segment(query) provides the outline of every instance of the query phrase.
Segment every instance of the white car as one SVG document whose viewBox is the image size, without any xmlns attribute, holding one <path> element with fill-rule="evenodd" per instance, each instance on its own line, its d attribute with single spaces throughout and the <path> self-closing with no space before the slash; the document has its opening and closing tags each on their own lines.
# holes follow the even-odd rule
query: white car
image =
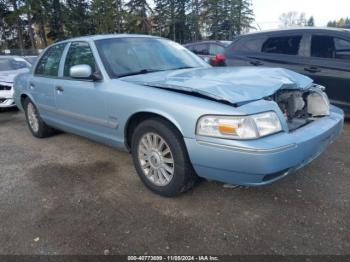
<svg viewBox="0 0 350 262">
<path fill-rule="evenodd" d="M 31 64 L 24 59 L 20 57 L 16 56 L 0 56 L 0 108 L 15 107 L 15 105 L 13 97 L 14 93 L 13 84 L 14 79 L 18 74 L 30 72 Z"/>
</svg>

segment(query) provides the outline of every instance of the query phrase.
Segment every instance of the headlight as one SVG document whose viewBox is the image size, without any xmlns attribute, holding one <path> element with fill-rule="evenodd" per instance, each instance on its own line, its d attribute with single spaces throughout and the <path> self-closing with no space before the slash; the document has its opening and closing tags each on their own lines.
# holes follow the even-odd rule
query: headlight
<svg viewBox="0 0 350 262">
<path fill-rule="evenodd" d="M 214 137 L 233 139 L 252 139 L 268 135 L 279 132 L 282 130 L 281 124 L 279 119 L 275 112 L 267 112 L 259 114 L 247 116 L 218 116 L 212 115 L 204 116 L 200 118 L 197 124 L 197 128 L 196 132 L 198 135 Z"/>
</svg>

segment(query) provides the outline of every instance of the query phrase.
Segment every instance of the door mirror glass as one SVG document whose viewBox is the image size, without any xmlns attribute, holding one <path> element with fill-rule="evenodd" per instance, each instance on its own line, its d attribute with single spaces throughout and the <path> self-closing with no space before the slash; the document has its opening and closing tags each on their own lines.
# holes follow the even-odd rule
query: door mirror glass
<svg viewBox="0 0 350 262">
<path fill-rule="evenodd" d="M 91 66 L 82 64 L 83 65 L 76 65 L 71 67 L 70 70 L 70 77 L 75 78 L 83 79 L 90 78 L 91 78 L 92 73 L 92 69 Z"/>
</svg>

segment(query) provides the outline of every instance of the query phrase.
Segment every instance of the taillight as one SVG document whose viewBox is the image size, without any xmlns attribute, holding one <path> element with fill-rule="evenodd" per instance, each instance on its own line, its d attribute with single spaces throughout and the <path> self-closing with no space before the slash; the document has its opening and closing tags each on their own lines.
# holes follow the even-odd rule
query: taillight
<svg viewBox="0 0 350 262">
<path fill-rule="evenodd" d="M 216 66 L 225 66 L 226 57 L 222 54 L 217 54 L 211 61 L 211 65 Z"/>
</svg>

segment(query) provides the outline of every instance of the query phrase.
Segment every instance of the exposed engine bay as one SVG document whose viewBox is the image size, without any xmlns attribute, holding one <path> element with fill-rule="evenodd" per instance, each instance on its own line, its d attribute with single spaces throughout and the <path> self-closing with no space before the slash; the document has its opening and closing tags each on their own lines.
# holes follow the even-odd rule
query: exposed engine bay
<svg viewBox="0 0 350 262">
<path fill-rule="evenodd" d="M 285 116 L 287 121 L 288 125 L 290 131 L 297 129 L 319 118 L 324 116 L 329 115 L 330 106 L 329 101 L 327 96 L 317 85 L 312 88 L 307 90 L 281 90 L 274 94 L 270 99 L 274 100 L 278 105 Z"/>
</svg>

